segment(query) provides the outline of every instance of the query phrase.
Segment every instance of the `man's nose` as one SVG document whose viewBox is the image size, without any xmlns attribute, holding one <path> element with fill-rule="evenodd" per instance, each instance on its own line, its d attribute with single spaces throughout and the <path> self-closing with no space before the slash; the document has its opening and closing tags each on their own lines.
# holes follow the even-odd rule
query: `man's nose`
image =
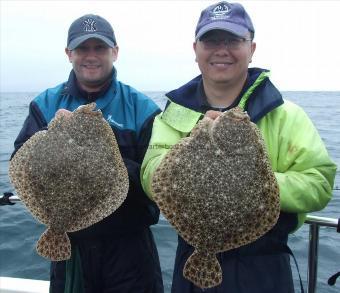
<svg viewBox="0 0 340 293">
<path fill-rule="evenodd" d="M 229 54 L 230 52 L 228 45 L 228 43 L 226 42 L 220 42 L 216 48 L 215 51 L 215 53 L 220 54 Z"/>
</svg>

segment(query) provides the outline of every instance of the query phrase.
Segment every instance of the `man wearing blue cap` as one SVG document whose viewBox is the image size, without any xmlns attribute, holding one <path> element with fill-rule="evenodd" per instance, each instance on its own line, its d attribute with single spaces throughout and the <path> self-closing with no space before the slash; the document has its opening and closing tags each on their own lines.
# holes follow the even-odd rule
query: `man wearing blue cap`
<svg viewBox="0 0 340 293">
<path fill-rule="evenodd" d="M 211 5 L 202 11 L 196 28 L 193 48 L 201 74 L 182 86 L 166 94 L 168 101 L 165 111 L 155 118 L 150 144 L 153 148 L 148 148 L 142 166 L 141 177 L 144 190 L 152 199 L 153 193 L 151 185 L 153 175 L 164 157 L 172 146 L 188 135 L 201 118 L 218 119 L 222 112 L 237 106 L 248 112 L 252 122 L 256 123 L 263 136 L 280 190 L 281 213 L 276 225 L 266 234 L 252 243 L 217 255 L 223 272 L 221 284 L 216 287 L 205 289 L 204 292 L 225 293 L 293 293 L 294 289 L 290 264 L 290 250 L 287 245 L 288 234 L 302 226 L 306 213 L 323 209 L 331 198 L 336 168 L 331 160 L 317 131 L 303 110 L 296 105 L 283 99 L 280 93 L 269 79 L 269 71 L 257 68 L 248 68 L 256 48 L 256 44 L 253 40 L 255 32 L 251 19 L 241 4 L 222 2 Z M 179 235 L 173 276 L 172 293 L 184 293 L 203 292 L 183 276 L 183 267 L 194 249 Z"/>
<path fill-rule="evenodd" d="M 129 191 L 126 200 L 118 210 L 103 220 L 81 231 L 69 233 L 72 246 L 72 255 L 69 261 L 51 262 L 50 293 L 132 293 L 163 293 L 163 286 L 157 249 L 149 226 L 158 222 L 159 209 L 144 193 L 139 180 L 140 166 L 149 141 L 153 119 L 160 111 L 157 105 L 147 97 L 133 88 L 117 80 L 114 64 L 118 55 L 118 48 L 114 32 L 109 22 L 97 15 L 87 14 L 74 21 L 69 28 L 67 44 L 65 51 L 73 68 L 69 76 L 68 81 L 42 92 L 30 103 L 28 116 L 20 133 L 15 142 L 15 153 L 35 132 L 45 129 L 58 110 L 63 109 L 72 111 L 81 105 L 95 101 L 97 105 L 110 125 L 116 137 L 129 177 Z"/>
</svg>

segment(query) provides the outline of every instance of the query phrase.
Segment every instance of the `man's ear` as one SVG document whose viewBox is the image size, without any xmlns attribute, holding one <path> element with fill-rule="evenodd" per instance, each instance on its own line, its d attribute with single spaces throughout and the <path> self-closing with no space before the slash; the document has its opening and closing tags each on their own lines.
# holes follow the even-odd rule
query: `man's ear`
<svg viewBox="0 0 340 293">
<path fill-rule="evenodd" d="M 195 53 L 195 62 L 197 62 L 197 57 L 196 50 L 197 42 L 195 42 L 197 41 L 193 42 L 193 49 Z"/>
<path fill-rule="evenodd" d="M 252 61 L 252 58 L 254 53 L 256 49 L 256 44 L 257 43 L 253 42 L 251 44 L 251 53 L 249 63 L 253 62 Z"/>
<path fill-rule="evenodd" d="M 70 50 L 67 48 L 65 48 L 65 52 L 68 57 L 70 63 L 72 63 L 72 61 L 71 50 Z"/>
<path fill-rule="evenodd" d="M 114 61 L 116 61 L 118 57 L 119 48 L 120 47 L 116 46 L 112 48 L 113 60 Z"/>
</svg>

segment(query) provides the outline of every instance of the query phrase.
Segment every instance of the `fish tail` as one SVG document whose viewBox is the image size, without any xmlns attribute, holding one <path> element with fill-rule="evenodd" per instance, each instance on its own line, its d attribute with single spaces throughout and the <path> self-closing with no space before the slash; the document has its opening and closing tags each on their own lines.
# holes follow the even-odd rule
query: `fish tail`
<svg viewBox="0 0 340 293">
<path fill-rule="evenodd" d="M 66 260 L 71 257 L 71 246 L 70 241 L 68 236 L 65 232 L 63 233 L 58 233 L 49 228 L 40 236 L 36 247 L 38 254 L 44 257 L 53 261 L 57 261 Z"/>
<path fill-rule="evenodd" d="M 204 252 L 198 252 L 196 249 L 188 259 L 185 264 L 183 272 L 184 277 L 189 280 L 197 286 L 201 288 L 209 288 L 214 287 L 218 285 L 222 282 L 222 271 L 219 263 L 217 259 L 215 254 L 208 253 Z"/>
</svg>

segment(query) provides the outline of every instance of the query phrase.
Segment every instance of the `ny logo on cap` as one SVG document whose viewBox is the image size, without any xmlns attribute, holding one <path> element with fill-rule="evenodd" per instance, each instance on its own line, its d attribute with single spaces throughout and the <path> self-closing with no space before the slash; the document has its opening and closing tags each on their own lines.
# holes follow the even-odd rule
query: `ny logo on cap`
<svg viewBox="0 0 340 293">
<path fill-rule="evenodd" d="M 94 19 L 90 18 L 86 19 L 83 23 L 83 30 L 87 32 L 93 32 L 97 31 L 96 25 L 96 21 Z"/>
<path fill-rule="evenodd" d="M 210 14 L 210 16 L 213 20 L 214 19 L 226 18 L 228 13 L 229 13 L 230 8 L 226 3 L 223 3 L 219 4 L 214 8 Z"/>
</svg>

